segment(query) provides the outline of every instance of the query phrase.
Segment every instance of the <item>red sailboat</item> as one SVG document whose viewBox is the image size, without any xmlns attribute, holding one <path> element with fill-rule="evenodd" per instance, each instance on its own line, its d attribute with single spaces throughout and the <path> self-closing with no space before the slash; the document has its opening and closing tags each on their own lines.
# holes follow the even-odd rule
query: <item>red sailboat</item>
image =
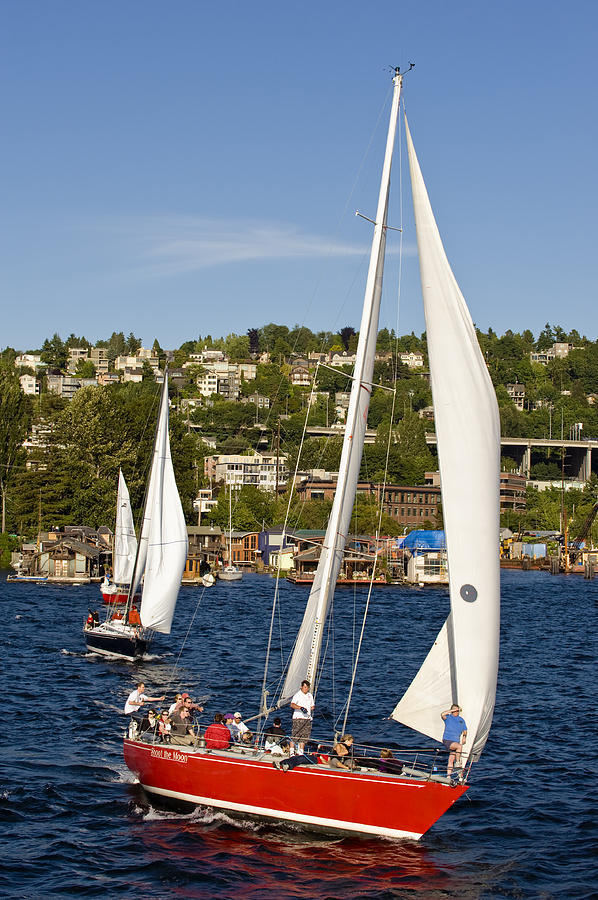
<svg viewBox="0 0 598 900">
<path fill-rule="evenodd" d="M 429 757 L 396 750 L 392 768 L 365 750 L 351 770 L 330 767 L 323 756 L 312 757 L 310 765 L 282 759 L 263 747 L 259 726 L 257 746 L 234 745 L 228 750 L 208 749 L 202 739 L 192 747 L 159 744 L 131 728 L 124 742 L 125 762 L 151 798 L 224 809 L 229 813 L 303 825 L 331 832 L 419 838 L 465 793 L 472 766 L 485 745 L 493 714 L 498 662 L 499 604 L 499 558 L 498 554 L 500 433 L 496 399 L 470 315 L 444 253 L 408 129 L 407 135 L 441 473 L 442 495 L 449 564 L 451 612 L 421 668 L 390 717 L 440 742 L 444 725 L 439 713 L 456 703 L 463 708 L 469 729 L 462 770 L 449 776 L 442 751 L 431 751 Z M 337 487 L 320 561 L 280 693 L 273 705 L 268 702 L 266 668 L 259 722 L 290 701 L 304 678 L 316 686 L 325 625 L 342 559 L 356 492 L 372 384 L 386 238 L 391 164 L 403 76 L 397 68 L 394 77 L 394 91 L 355 366 Z"/>
</svg>

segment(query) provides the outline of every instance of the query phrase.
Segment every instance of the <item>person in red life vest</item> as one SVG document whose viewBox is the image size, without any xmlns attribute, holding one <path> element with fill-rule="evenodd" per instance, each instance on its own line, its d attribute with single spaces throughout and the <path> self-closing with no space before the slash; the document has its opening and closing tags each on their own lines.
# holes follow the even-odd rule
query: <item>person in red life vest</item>
<svg viewBox="0 0 598 900">
<path fill-rule="evenodd" d="M 128 620 L 130 625 L 141 625 L 141 620 L 139 612 L 136 606 L 134 604 L 129 612 Z"/>
<path fill-rule="evenodd" d="M 228 749 L 230 745 L 231 735 L 229 730 L 223 723 L 223 717 L 222 713 L 215 713 L 213 723 L 206 728 L 205 735 L 205 741 L 206 749 Z"/>
</svg>

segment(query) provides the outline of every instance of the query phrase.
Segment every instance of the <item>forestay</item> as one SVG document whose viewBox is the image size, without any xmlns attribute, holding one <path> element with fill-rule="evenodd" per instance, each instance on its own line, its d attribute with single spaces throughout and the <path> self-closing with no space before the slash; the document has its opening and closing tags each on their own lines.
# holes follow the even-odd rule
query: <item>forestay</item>
<svg viewBox="0 0 598 900">
<path fill-rule="evenodd" d="M 475 760 L 485 745 L 492 718 L 495 699 L 499 649 L 500 576 L 499 567 L 499 510 L 500 424 L 495 394 L 466 303 L 448 263 L 407 126 L 407 139 L 417 235 L 441 479 L 441 489 L 448 558 L 451 613 L 417 676 L 393 712 L 391 717 L 416 730 L 440 741 L 444 726 L 439 714 L 454 702 L 460 703 L 468 728 L 467 752 Z"/>
</svg>

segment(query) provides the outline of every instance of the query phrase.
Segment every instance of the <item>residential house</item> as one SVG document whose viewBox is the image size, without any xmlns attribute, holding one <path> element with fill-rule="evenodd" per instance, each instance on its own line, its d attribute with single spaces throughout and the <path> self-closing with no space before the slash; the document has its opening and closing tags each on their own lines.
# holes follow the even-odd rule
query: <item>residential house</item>
<svg viewBox="0 0 598 900">
<path fill-rule="evenodd" d="M 75 374 L 79 361 L 83 360 L 84 361 L 88 359 L 89 353 L 88 348 L 84 347 L 70 347 L 68 350 L 69 357 L 67 363 L 67 370 L 69 374 Z"/>
<path fill-rule="evenodd" d="M 352 369 L 355 365 L 356 353 L 351 354 L 345 351 L 341 353 L 331 353 L 330 358 L 329 365 L 333 367 L 337 367 L 350 366 Z"/>
<path fill-rule="evenodd" d="M 197 498 L 193 502 L 193 506 L 198 514 L 198 525 L 200 525 L 201 516 L 206 513 L 208 513 L 217 505 L 218 501 L 213 498 L 213 491 L 209 488 L 203 488 L 198 490 Z"/>
<path fill-rule="evenodd" d="M 40 394 L 40 385 L 36 375 L 24 374 L 19 377 L 21 388 L 24 394 L 35 396 Z"/>
<path fill-rule="evenodd" d="M 269 409 L 270 405 L 270 399 L 266 396 L 257 392 L 256 392 L 248 396 L 241 398 L 241 403 L 254 403 L 258 409 Z"/>
<path fill-rule="evenodd" d="M 263 490 L 275 491 L 276 485 L 283 486 L 286 482 L 288 475 L 286 464 L 286 457 L 283 453 L 277 457 L 277 453 L 259 453 L 255 452 L 251 455 L 227 454 L 219 454 L 204 458 L 204 474 L 215 482 L 240 487 L 244 485 L 253 485 Z"/>
<path fill-rule="evenodd" d="M 424 357 L 422 353 L 416 352 L 403 352 L 399 354 L 400 362 L 410 368 L 422 368 L 424 364 Z"/>
<path fill-rule="evenodd" d="M 90 358 L 95 368 L 96 376 L 107 374 L 109 370 L 109 360 L 107 354 L 107 348 L 99 347 L 93 347 L 90 351 Z"/>
<path fill-rule="evenodd" d="M 219 526 L 187 526 L 188 540 L 189 544 L 187 560 L 182 578 L 183 583 L 194 583 L 199 581 L 206 570 L 206 567 L 216 565 L 221 553 L 222 532 Z"/>
<path fill-rule="evenodd" d="M 111 547 L 112 534 L 106 526 L 97 531 L 85 526 L 67 526 L 63 529 L 56 528 L 49 532 L 42 533 L 37 544 L 24 545 L 15 565 L 18 574 L 32 577 L 45 578 L 49 581 L 64 583 L 88 583 L 93 580 L 100 581 L 105 569 L 109 566 L 112 554 Z"/>
<path fill-rule="evenodd" d="M 546 365 L 556 358 L 565 358 L 573 348 L 573 345 L 565 342 L 555 342 L 551 347 L 541 351 L 534 351 L 530 352 L 530 361 Z"/>
<path fill-rule="evenodd" d="M 42 367 L 45 365 L 41 360 L 41 356 L 38 354 L 27 353 L 18 355 L 15 359 L 14 364 L 16 368 L 23 368 L 27 367 L 35 369 Z"/>
<path fill-rule="evenodd" d="M 311 386 L 311 378 L 307 362 L 303 360 L 297 360 L 291 367 L 290 376 L 291 382 L 294 386 L 307 387 Z"/>
<path fill-rule="evenodd" d="M 75 393 L 83 387 L 93 386 L 97 386 L 96 378 L 78 378 L 68 375 L 59 375 L 47 374 L 47 383 L 48 391 L 56 394 L 64 399 L 71 400 Z"/>
<path fill-rule="evenodd" d="M 254 565 L 260 556 L 259 545 L 259 532 L 247 532 L 233 531 L 231 537 L 231 542 L 232 560 L 228 560 L 228 543 L 226 534 L 222 537 L 223 551 L 222 559 L 231 564 L 241 567 L 250 567 Z"/>
<path fill-rule="evenodd" d="M 520 410 L 524 410 L 525 392 L 525 384 L 517 383 L 506 384 L 506 389 L 510 397 L 513 401 L 516 407 Z"/>
</svg>

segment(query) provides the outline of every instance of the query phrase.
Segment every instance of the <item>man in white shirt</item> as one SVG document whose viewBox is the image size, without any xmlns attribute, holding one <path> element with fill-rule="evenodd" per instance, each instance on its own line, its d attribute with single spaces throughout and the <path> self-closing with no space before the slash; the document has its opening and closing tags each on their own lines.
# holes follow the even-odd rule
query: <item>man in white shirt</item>
<svg viewBox="0 0 598 900">
<path fill-rule="evenodd" d="M 136 689 L 130 693 L 125 704 L 124 711 L 125 714 L 129 715 L 139 710 L 142 705 L 147 702 L 160 702 L 165 699 L 165 695 L 158 697 L 150 697 L 144 694 L 145 686 L 144 681 L 137 684 Z"/>
<path fill-rule="evenodd" d="M 295 740 L 298 744 L 298 750 L 301 755 L 304 751 L 305 741 L 308 740 L 311 734 L 313 715 L 315 707 L 314 699 L 310 691 L 310 684 L 308 680 L 303 680 L 299 691 L 297 691 L 293 697 L 290 705 L 293 710 L 291 743 L 289 748 L 292 756 L 295 750 Z"/>
<path fill-rule="evenodd" d="M 241 740 L 244 734 L 249 731 L 248 727 L 242 720 L 241 712 L 237 711 L 234 715 L 234 724 L 238 730 Z"/>
</svg>

